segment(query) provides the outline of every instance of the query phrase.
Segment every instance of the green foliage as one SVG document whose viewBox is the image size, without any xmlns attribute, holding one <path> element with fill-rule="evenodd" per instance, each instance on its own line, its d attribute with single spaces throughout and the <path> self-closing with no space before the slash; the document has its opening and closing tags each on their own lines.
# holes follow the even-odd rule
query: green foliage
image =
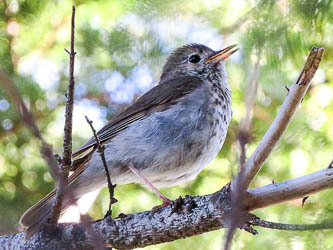
<svg viewBox="0 0 333 250">
<path fill-rule="evenodd" d="M 252 140 L 248 147 L 248 155 L 253 151 L 273 120 L 287 93 L 284 87 L 295 81 L 309 51 L 312 46 L 323 46 L 326 52 L 312 86 L 289 127 L 252 185 L 259 186 L 300 176 L 326 167 L 332 156 L 333 120 L 333 25 L 333 4 L 330 0 L 250 1 L 245 0 L 229 1 L 156 1 L 138 0 L 96 1 L 81 0 L 73 2 L 77 5 L 76 26 L 76 44 L 77 56 L 75 74 L 77 85 L 74 124 L 74 149 L 91 137 L 91 132 L 83 117 L 87 114 L 97 128 L 157 82 L 166 56 L 176 47 L 189 42 L 199 42 L 213 45 L 215 50 L 236 43 L 242 49 L 226 63 L 233 92 L 233 118 L 225 144 L 218 157 L 192 182 L 161 190 L 165 195 L 172 199 L 189 194 L 194 195 L 212 193 L 230 181 L 238 172 L 238 153 L 237 135 L 240 122 L 245 112 L 244 101 L 255 64 L 260 63 L 258 91 L 252 116 L 251 133 Z M 12 79 L 35 118 L 44 138 L 52 144 L 56 153 L 61 153 L 64 113 L 64 93 L 66 89 L 68 70 L 68 56 L 63 50 L 70 43 L 70 27 L 71 1 L 39 1 L 5 0 L 0 2 L 0 66 Z M 21 214 L 45 195 L 54 187 L 46 164 L 39 155 L 40 146 L 25 126 L 5 91 L 0 88 L 0 234 L 17 231 L 17 222 Z M 257 237 L 241 231 L 237 232 L 232 249 L 333 249 L 332 230 L 313 232 L 286 232 L 260 229 Z M 332 189 L 309 197 L 303 209 L 299 200 L 260 210 L 255 213 L 264 219 L 287 223 L 317 223 L 332 219 Z M 145 188 L 137 185 L 126 185 L 116 187 L 116 197 L 119 201 L 114 207 L 114 215 L 148 210 L 160 203 L 159 199 Z M 222 243 L 225 229 L 174 242 L 148 247 L 148 249 L 219 249 Z M 108 202 L 108 191 L 103 188 L 89 212 L 93 219 L 101 218 L 106 211 Z"/>
</svg>

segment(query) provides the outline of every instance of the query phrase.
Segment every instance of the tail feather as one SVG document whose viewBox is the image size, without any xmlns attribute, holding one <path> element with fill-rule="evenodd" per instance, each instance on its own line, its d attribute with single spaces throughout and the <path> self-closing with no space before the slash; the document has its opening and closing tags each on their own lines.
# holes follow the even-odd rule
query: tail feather
<svg viewBox="0 0 333 250">
<path fill-rule="evenodd" d="M 36 232 L 38 232 L 43 224 L 46 223 L 49 217 L 53 202 L 54 202 L 56 190 L 54 190 L 51 192 L 45 197 L 33 206 L 26 211 L 21 217 L 19 222 L 20 224 L 26 232 L 25 236 L 25 240 L 29 240 Z"/>
<path fill-rule="evenodd" d="M 32 236 L 40 230 L 43 224 L 47 223 L 48 219 L 50 218 L 52 206 L 54 202 L 55 198 L 56 190 L 54 190 L 32 207 L 25 212 L 22 216 L 20 220 L 20 224 L 24 229 L 26 233 L 25 236 L 25 240 L 29 240 Z M 63 212 L 77 201 L 81 197 L 69 197 L 65 195 L 62 206 L 62 212 Z"/>
<path fill-rule="evenodd" d="M 51 213 L 51 209 L 54 202 L 56 193 L 56 188 L 41 200 L 26 211 L 21 217 L 19 222 L 22 227 L 25 232 L 26 230 L 25 240 L 30 239 L 36 232 L 40 231 L 42 225 L 46 223 Z M 78 200 L 83 193 L 81 192 L 80 188 L 75 186 L 75 181 L 80 175 L 84 171 L 87 160 L 80 163 L 80 165 L 68 179 L 68 190 L 71 190 L 73 192 L 66 193 L 66 191 L 63 199 L 62 210 L 63 211 L 69 207 Z"/>
<path fill-rule="evenodd" d="M 55 188 L 46 196 L 41 200 L 26 211 L 21 217 L 19 223 L 25 228 L 29 227 L 38 221 L 42 216 L 43 215 L 48 213 L 53 203 L 56 192 Z"/>
</svg>

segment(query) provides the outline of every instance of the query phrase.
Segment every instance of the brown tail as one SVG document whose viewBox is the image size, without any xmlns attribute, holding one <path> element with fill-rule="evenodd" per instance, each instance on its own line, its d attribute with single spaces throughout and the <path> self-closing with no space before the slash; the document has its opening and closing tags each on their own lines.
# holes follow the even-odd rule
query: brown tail
<svg viewBox="0 0 333 250">
<path fill-rule="evenodd" d="M 23 229 L 26 233 L 25 236 L 25 240 L 30 239 L 36 232 L 40 231 L 42 225 L 46 223 L 50 216 L 51 209 L 55 199 L 56 190 L 54 190 L 51 192 L 41 200 L 26 211 L 21 217 L 19 222 Z M 69 207 L 79 199 L 80 195 L 76 194 L 73 192 L 65 192 L 62 207 L 62 212 Z M 84 170 L 86 161 L 81 164 L 69 178 L 68 181 L 68 190 L 74 190 L 71 187 L 77 178 Z"/>
<path fill-rule="evenodd" d="M 55 196 L 56 190 L 54 190 L 51 192 L 45 197 L 36 204 L 27 210 L 21 217 L 19 222 L 26 232 L 25 236 L 25 240 L 29 240 L 33 235 L 41 229 L 42 225 L 46 223 L 50 216 L 51 209 L 55 199 Z M 74 203 L 77 200 L 65 200 L 63 206 L 62 210 Z"/>
</svg>

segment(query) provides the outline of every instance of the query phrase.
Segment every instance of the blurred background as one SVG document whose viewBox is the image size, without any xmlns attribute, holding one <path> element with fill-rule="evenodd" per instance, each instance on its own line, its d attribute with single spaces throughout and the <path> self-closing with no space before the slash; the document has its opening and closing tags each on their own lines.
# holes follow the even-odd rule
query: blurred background
<svg viewBox="0 0 333 250">
<path fill-rule="evenodd" d="M 290 86 L 296 79 L 312 46 L 325 47 L 325 54 L 307 95 L 289 127 L 252 185 L 256 187 L 297 177 L 326 167 L 332 158 L 333 115 L 333 3 L 328 0 L 257 1 L 243 0 L 202 0 L 180 1 L 127 0 L 99 1 L 80 0 L 44 1 L 0 0 L 0 66 L 16 85 L 28 107 L 33 113 L 45 139 L 54 146 L 54 153 L 61 153 L 64 119 L 64 94 L 67 87 L 68 65 L 69 59 L 63 48 L 69 48 L 71 5 L 76 4 L 76 51 L 75 74 L 76 82 L 73 133 L 73 148 L 77 148 L 93 135 L 84 118 L 85 114 L 93 121 L 96 129 L 100 128 L 115 114 L 126 107 L 157 83 L 164 63 L 168 54 L 177 47 L 193 42 L 204 44 L 216 50 L 237 43 L 241 49 L 228 60 L 227 65 L 233 95 L 232 99 L 234 112 L 227 139 L 219 155 L 194 181 L 175 187 L 161 190 L 170 200 L 186 194 L 199 195 L 215 192 L 232 179 L 238 173 L 239 159 L 239 145 L 238 141 L 240 130 L 249 140 L 247 155 L 251 154 L 277 113 L 287 93 L 285 86 Z M 19 218 L 23 212 L 53 189 L 54 184 L 46 164 L 39 154 L 40 145 L 23 123 L 4 89 L 0 89 L 0 235 L 17 232 Z M 253 236 L 243 231 L 238 231 L 233 241 L 233 249 L 333 249 L 332 230 L 312 232 L 285 232 L 258 228 L 259 235 Z M 333 189 L 310 196 L 302 209 L 301 199 L 254 212 L 263 219 L 286 223 L 318 223 L 333 218 Z M 116 187 L 115 197 L 120 201 L 113 206 L 113 215 L 149 210 L 160 203 L 159 198 L 147 189 L 137 185 L 125 185 Z M 225 229 L 182 240 L 150 247 L 146 249 L 221 249 Z M 108 206 L 108 190 L 104 189 L 87 196 L 79 205 L 81 212 L 88 212 L 93 219 L 103 218 Z M 76 220 L 79 215 L 73 211 L 69 218 Z"/>
</svg>

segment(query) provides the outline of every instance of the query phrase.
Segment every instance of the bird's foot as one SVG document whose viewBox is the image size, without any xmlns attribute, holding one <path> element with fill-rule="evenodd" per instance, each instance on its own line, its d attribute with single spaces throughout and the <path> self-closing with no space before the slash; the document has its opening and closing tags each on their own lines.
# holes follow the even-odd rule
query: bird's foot
<svg viewBox="0 0 333 250">
<path fill-rule="evenodd" d="M 173 202 L 167 198 L 163 195 L 162 195 L 163 197 L 160 196 L 160 199 L 161 197 L 163 203 L 160 205 L 153 207 L 152 211 L 155 212 L 162 208 L 166 207 L 172 204 Z"/>
<path fill-rule="evenodd" d="M 105 219 L 108 217 L 110 217 L 112 220 L 112 213 L 109 209 L 104 216 L 104 220 Z"/>
<path fill-rule="evenodd" d="M 171 204 L 173 202 L 166 197 L 150 182 L 138 169 L 134 167 L 134 165 L 130 163 L 128 166 L 129 169 L 147 185 L 147 186 L 151 188 L 151 190 L 161 198 L 163 203 L 160 205 L 153 208 L 153 212 L 158 210 Z"/>
</svg>

